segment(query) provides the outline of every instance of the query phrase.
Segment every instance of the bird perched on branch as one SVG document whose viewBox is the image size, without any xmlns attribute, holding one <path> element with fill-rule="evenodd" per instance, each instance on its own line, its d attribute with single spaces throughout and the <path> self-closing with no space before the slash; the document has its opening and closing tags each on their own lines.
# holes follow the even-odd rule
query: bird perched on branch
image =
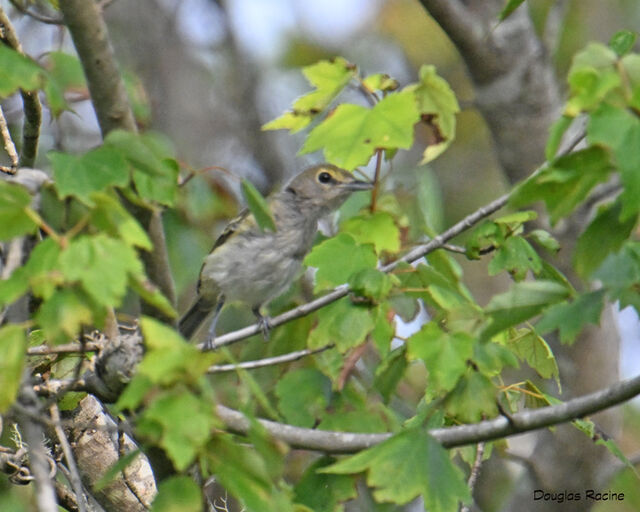
<svg viewBox="0 0 640 512">
<path fill-rule="evenodd" d="M 318 220 L 339 207 L 353 191 L 371 189 L 372 183 L 356 180 L 351 173 L 329 164 L 322 164 L 308 168 L 289 181 L 282 190 L 270 197 L 268 203 L 276 228 L 275 232 L 263 231 L 258 225 L 253 215 L 246 209 L 228 225 L 216 241 L 210 253 L 206 256 L 200 274 L 197 290 L 197 300 L 179 321 L 179 330 L 187 339 L 192 336 L 212 311 L 214 312 L 205 348 L 212 349 L 217 319 L 224 303 L 228 301 L 241 301 L 249 305 L 261 324 L 262 332 L 267 338 L 269 326 L 268 318 L 262 315 L 261 308 L 287 289 L 298 271 L 305 256 L 310 249 L 317 231 Z"/>
</svg>

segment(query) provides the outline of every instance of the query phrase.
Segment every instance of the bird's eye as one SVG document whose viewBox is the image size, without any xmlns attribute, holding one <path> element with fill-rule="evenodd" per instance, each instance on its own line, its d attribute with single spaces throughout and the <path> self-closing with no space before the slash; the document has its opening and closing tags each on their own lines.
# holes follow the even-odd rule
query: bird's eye
<svg viewBox="0 0 640 512">
<path fill-rule="evenodd" d="M 322 172 L 320 173 L 319 173 L 317 178 L 320 183 L 326 184 L 332 181 L 332 177 L 330 173 L 326 172 Z"/>
</svg>

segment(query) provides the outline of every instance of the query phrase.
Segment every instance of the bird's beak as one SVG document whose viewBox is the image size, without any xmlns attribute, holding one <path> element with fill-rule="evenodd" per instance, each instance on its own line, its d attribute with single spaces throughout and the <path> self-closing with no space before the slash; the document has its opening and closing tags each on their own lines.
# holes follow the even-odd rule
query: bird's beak
<svg viewBox="0 0 640 512">
<path fill-rule="evenodd" d="M 372 182 L 364 181 L 354 179 L 351 181 L 345 182 L 340 185 L 347 190 L 353 191 L 368 190 L 372 188 L 374 184 Z"/>
</svg>

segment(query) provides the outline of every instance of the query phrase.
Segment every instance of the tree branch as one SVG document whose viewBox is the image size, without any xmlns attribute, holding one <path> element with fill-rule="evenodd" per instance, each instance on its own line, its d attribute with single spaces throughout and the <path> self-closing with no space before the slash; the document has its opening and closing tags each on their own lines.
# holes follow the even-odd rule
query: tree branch
<svg viewBox="0 0 640 512">
<path fill-rule="evenodd" d="M 34 478 L 36 489 L 36 499 L 39 512 L 57 512 L 58 509 L 54 484 L 55 466 L 44 444 L 44 428 L 40 420 L 41 412 L 37 406 L 38 402 L 35 392 L 26 384 L 22 388 L 20 397 L 21 407 L 18 414 L 20 424 L 28 449 L 30 470 Z"/>
<path fill-rule="evenodd" d="M 126 91 L 117 66 L 108 36 L 107 28 L 97 2 L 81 0 L 66 0 L 60 3 L 60 9 L 63 15 L 64 21 L 69 30 L 84 70 L 93 104 L 103 136 L 113 130 L 118 129 L 135 132 L 137 129 Z"/>
<path fill-rule="evenodd" d="M 124 85 L 117 66 L 100 6 L 96 1 L 74 0 L 66 0 L 59 5 L 66 24 L 70 32 L 85 73 L 94 109 L 96 113 L 103 137 L 116 128 L 136 133 L 137 128 Z M 171 303 L 175 305 L 175 289 L 169 266 L 169 261 L 160 212 L 153 212 L 126 202 L 126 206 L 143 225 L 153 243 L 153 250 L 140 253 L 149 277 L 156 284 Z M 158 311 L 143 303 L 143 312 L 166 321 L 171 321 Z"/>
<path fill-rule="evenodd" d="M 449 448 L 489 441 L 562 423 L 583 417 L 617 405 L 640 394 L 640 376 L 617 383 L 607 388 L 568 401 L 564 403 L 533 410 L 522 411 L 514 414 L 509 418 L 503 416 L 473 424 L 434 429 L 429 431 L 444 447 Z M 259 420 L 263 427 L 276 439 L 283 441 L 296 448 L 335 453 L 354 453 L 378 444 L 390 438 L 393 434 L 389 433 L 367 434 L 362 433 L 327 431 L 297 427 L 267 420 Z M 231 431 L 245 435 L 250 429 L 250 421 L 240 412 L 218 404 L 217 414 Z"/>
<path fill-rule="evenodd" d="M 5 150 L 11 162 L 11 167 L 10 174 L 14 174 L 16 172 L 19 165 L 19 157 L 14 143 L 11 137 L 6 119 L 3 111 L 0 105 L 0 134 L 2 137 Z"/>
</svg>

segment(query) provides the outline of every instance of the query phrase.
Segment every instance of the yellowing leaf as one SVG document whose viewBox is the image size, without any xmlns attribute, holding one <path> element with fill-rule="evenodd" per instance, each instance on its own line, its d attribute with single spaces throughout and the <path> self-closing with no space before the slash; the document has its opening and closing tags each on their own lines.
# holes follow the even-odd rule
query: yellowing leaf
<svg viewBox="0 0 640 512">
<path fill-rule="evenodd" d="M 288 129 L 294 133 L 306 127 L 317 114 L 323 111 L 344 88 L 357 73 L 356 68 L 340 56 L 330 61 L 322 60 L 312 65 L 303 68 L 303 73 L 312 86 L 316 86 L 315 90 L 297 99 L 293 104 L 293 110 L 264 125 L 262 130 Z"/>
<path fill-rule="evenodd" d="M 414 91 L 420 113 L 435 129 L 435 143 L 428 145 L 423 156 L 422 164 L 433 160 L 445 151 L 454 139 L 456 122 L 455 115 L 460 110 L 456 97 L 448 83 L 441 77 L 437 75 L 435 66 L 425 65 L 420 68 L 420 80 L 417 86 L 411 86 L 404 90 Z"/>
<path fill-rule="evenodd" d="M 361 165 L 366 165 L 376 149 L 409 148 L 413 142 L 413 127 L 420 117 L 413 93 L 409 92 L 391 93 L 370 109 L 358 105 L 342 104 L 326 119 L 311 131 L 300 153 L 308 153 L 323 148 L 325 157 L 329 162 L 349 170 Z"/>
</svg>

